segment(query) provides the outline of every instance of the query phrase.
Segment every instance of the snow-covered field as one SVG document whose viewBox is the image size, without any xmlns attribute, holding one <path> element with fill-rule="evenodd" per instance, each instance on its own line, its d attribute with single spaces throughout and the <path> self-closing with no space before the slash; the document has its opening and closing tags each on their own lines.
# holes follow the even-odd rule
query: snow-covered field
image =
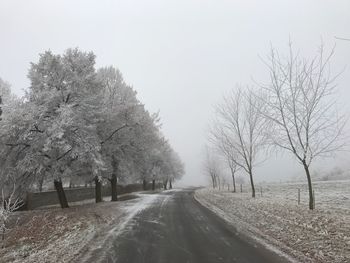
<svg viewBox="0 0 350 263">
<path fill-rule="evenodd" d="M 137 214 L 154 202 L 160 196 L 157 194 L 142 194 L 138 193 L 136 199 L 120 202 L 105 202 L 97 204 L 82 204 L 74 206 L 68 209 L 52 208 L 21 212 L 16 212 L 14 219 L 17 223 L 6 239 L 5 247 L 0 250 L 0 262 L 76 262 L 77 257 L 81 263 L 94 249 L 105 245 L 108 240 L 122 233 L 128 222 Z"/>
<path fill-rule="evenodd" d="M 257 186 L 257 196 L 254 200 L 248 190 L 248 185 L 244 186 L 244 192 L 233 193 L 226 190 L 199 189 L 195 195 L 197 200 L 235 226 L 238 230 L 256 238 L 270 247 L 276 247 L 295 258 L 301 262 L 350 262 L 350 180 L 342 181 L 314 182 L 316 202 L 316 209 L 312 211 L 308 210 L 307 185 L 302 183 L 264 184 Z M 301 205 L 297 204 L 299 188 L 301 192 Z"/>
</svg>

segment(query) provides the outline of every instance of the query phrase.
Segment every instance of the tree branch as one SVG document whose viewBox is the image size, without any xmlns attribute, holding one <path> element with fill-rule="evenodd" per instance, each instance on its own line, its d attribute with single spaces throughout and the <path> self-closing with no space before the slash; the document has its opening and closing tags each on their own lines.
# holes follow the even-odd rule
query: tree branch
<svg viewBox="0 0 350 263">
<path fill-rule="evenodd" d="M 116 133 L 125 128 L 128 127 L 128 124 L 126 124 L 122 126 L 113 131 L 104 141 L 101 141 L 101 145 L 102 145 L 112 138 Z"/>
</svg>

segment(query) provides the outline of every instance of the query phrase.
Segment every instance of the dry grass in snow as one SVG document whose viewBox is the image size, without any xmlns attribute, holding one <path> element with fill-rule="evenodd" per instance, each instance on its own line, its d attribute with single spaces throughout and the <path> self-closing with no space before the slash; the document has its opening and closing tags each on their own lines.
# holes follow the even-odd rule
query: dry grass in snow
<svg viewBox="0 0 350 263">
<path fill-rule="evenodd" d="M 283 251 L 293 256 L 300 262 L 331 262 L 335 263 L 350 262 L 350 181 L 331 181 L 327 182 L 315 182 L 316 209 L 312 211 L 308 210 L 307 186 L 301 183 L 285 184 L 265 184 L 257 187 L 257 196 L 254 200 L 249 192 L 237 193 L 207 189 L 198 190 L 195 195 L 196 199 L 234 225 L 239 230 L 244 231 L 264 242 L 278 247 Z M 301 204 L 297 205 L 298 189 L 301 189 Z M 262 186 L 263 195 L 259 194 Z"/>
</svg>

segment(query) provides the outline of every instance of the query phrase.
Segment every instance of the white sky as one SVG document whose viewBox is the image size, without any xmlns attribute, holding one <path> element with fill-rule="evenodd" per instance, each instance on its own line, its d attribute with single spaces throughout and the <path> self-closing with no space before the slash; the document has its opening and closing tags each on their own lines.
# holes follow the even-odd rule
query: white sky
<svg viewBox="0 0 350 263">
<path fill-rule="evenodd" d="M 342 103 L 346 104 L 350 96 L 350 42 L 336 40 L 334 36 L 350 38 L 350 0 L 255 0 L 228 1 L 219 0 L 211 1 L 199 0 L 153 1 L 139 0 L 109 1 L 105 0 L 91 1 L 84 0 L 36 1 L 0 0 L 0 77 L 12 84 L 15 93 L 22 94 L 22 90 L 30 85 L 26 76 L 30 63 L 38 60 L 38 54 L 48 49 L 60 54 L 67 48 L 78 47 L 83 50 L 92 51 L 97 55 L 97 66 L 114 65 L 122 71 L 126 81 L 138 91 L 139 97 L 149 110 L 154 111 L 160 110 L 163 123 L 163 131 L 186 164 L 185 183 L 204 183 L 206 179 L 201 170 L 203 146 L 206 142 L 206 129 L 212 113 L 212 105 L 218 102 L 224 92 L 234 87 L 236 83 L 245 84 L 252 84 L 252 78 L 258 81 L 266 80 L 266 71 L 258 56 L 267 54 L 271 44 L 281 51 L 286 50 L 289 36 L 304 55 L 314 54 L 322 38 L 327 47 L 337 46 L 333 63 L 335 71 L 345 70 L 339 81 Z M 283 179 L 295 174 L 297 164 L 285 156 L 284 158 L 273 158 L 256 171 L 257 180 L 274 180 Z M 346 163 L 345 156 L 335 162 Z M 329 165 L 334 166 L 335 160 L 328 160 Z"/>
</svg>

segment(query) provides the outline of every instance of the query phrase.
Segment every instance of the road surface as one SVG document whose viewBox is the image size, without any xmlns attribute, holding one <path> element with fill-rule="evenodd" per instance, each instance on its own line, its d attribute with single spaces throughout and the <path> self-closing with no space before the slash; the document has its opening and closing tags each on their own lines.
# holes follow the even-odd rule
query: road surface
<svg viewBox="0 0 350 263">
<path fill-rule="evenodd" d="M 267 262 L 271 263 L 276 262 L 287 262 L 285 259 L 257 244 L 243 236 L 238 234 L 233 227 L 228 225 L 220 218 L 198 203 L 193 197 L 194 189 L 188 189 L 160 193 L 159 197 L 155 199 L 154 203 L 134 217 L 128 225 L 126 230 L 121 234 L 116 237 L 108 251 L 102 258 L 95 258 L 96 261 L 126 263 L 209 263 L 222 262 L 259 263 Z"/>
</svg>

